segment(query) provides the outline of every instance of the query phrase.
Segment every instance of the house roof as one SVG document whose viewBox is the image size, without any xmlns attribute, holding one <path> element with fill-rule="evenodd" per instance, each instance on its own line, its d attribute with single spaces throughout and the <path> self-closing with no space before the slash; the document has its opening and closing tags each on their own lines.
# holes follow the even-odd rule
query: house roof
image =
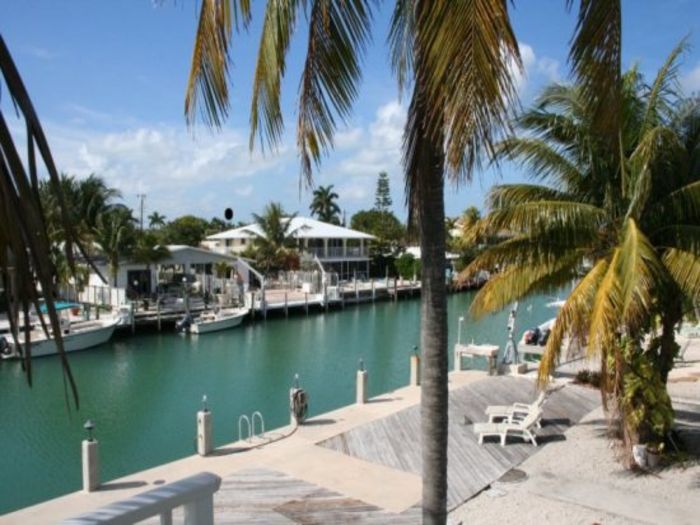
<svg viewBox="0 0 700 525">
<path fill-rule="evenodd" d="M 376 238 L 366 233 L 320 221 L 306 217 L 293 217 L 291 220 L 290 230 L 292 237 L 300 239 L 306 238 L 319 239 L 365 239 L 370 240 Z M 229 230 L 208 236 L 206 240 L 248 239 L 263 236 L 263 233 L 258 224 L 253 223 L 249 225 Z"/>
</svg>

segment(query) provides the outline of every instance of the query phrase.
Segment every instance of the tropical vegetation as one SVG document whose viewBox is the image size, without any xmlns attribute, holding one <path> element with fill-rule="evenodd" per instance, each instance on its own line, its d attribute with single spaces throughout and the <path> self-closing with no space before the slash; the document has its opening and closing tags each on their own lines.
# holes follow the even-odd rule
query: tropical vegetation
<svg viewBox="0 0 700 525">
<path fill-rule="evenodd" d="M 299 254 L 296 248 L 296 240 L 293 236 L 292 225 L 292 219 L 297 215 L 286 213 L 281 204 L 273 202 L 266 205 L 263 214 L 253 214 L 254 221 L 263 233 L 255 237 L 251 246 L 243 255 L 255 259 L 256 267 L 266 274 L 270 274 L 282 270 L 291 270 L 299 268 Z"/>
<path fill-rule="evenodd" d="M 333 189 L 333 184 L 326 186 L 320 186 L 313 191 L 313 198 L 309 208 L 312 215 L 318 218 L 318 220 L 336 225 L 340 225 L 340 214 L 341 210 L 337 203 L 338 195 Z"/>
<path fill-rule="evenodd" d="M 633 444 L 664 441 L 670 430 L 674 415 L 665 385 L 678 350 L 674 331 L 688 305 L 700 295 L 700 99 L 684 99 L 678 88 L 678 60 L 685 44 L 681 43 L 670 55 L 650 84 L 634 66 L 621 79 L 619 96 L 607 108 L 620 116 L 619 140 L 612 144 L 596 128 L 596 115 L 588 104 L 584 85 L 553 85 L 545 89 L 533 107 L 518 117 L 518 133 L 495 147 L 499 157 L 520 163 L 537 183 L 494 186 L 489 197 L 490 212 L 477 226 L 481 234 L 507 232 L 508 238 L 487 249 L 466 269 L 465 277 L 481 269 L 502 269 L 478 294 L 471 309 L 477 315 L 498 310 L 530 293 L 549 291 L 577 282 L 556 320 L 538 371 L 541 385 L 549 381 L 568 339 L 585 344 L 588 355 L 600 356 L 602 372 L 601 391 L 621 426 L 620 432 L 629 453 Z"/>
</svg>

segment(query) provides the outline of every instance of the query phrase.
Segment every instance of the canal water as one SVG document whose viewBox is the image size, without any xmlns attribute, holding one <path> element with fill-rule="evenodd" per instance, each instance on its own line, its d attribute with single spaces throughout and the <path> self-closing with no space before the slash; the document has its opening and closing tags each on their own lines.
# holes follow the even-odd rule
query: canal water
<svg viewBox="0 0 700 525">
<path fill-rule="evenodd" d="M 374 396 L 406 385 L 409 377 L 409 354 L 419 342 L 420 303 L 418 298 L 349 307 L 324 314 L 317 313 L 253 322 L 229 331 L 198 336 L 182 336 L 166 332 L 120 336 L 101 347 L 70 355 L 70 363 L 79 387 L 81 410 L 67 409 L 59 360 L 52 357 L 34 360 L 34 386 L 30 388 L 18 362 L 0 361 L 0 514 L 74 491 L 81 487 L 80 442 L 84 438 L 83 423 L 92 418 L 100 445 L 102 480 L 108 480 L 195 453 L 195 414 L 205 393 L 213 415 L 216 446 L 236 440 L 238 416 L 260 410 L 268 430 L 289 423 L 287 395 L 295 374 L 299 374 L 300 384 L 310 395 L 309 415 L 322 413 L 354 402 L 355 374 L 360 358 L 369 372 L 369 395 Z M 505 345 L 507 311 L 475 321 L 465 318 L 461 340 Z M 544 305 L 552 298 L 539 296 L 520 304 L 516 332 L 518 340 L 524 330 L 551 318 L 555 313 Z M 465 316 L 474 294 L 468 292 L 449 295 L 449 348 L 457 341 L 458 317 Z"/>
</svg>

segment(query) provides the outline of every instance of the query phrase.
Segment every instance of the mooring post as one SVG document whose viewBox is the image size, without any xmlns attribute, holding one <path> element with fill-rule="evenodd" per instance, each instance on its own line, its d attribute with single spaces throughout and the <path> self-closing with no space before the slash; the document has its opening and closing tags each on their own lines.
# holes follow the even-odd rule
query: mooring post
<svg viewBox="0 0 700 525">
<path fill-rule="evenodd" d="M 420 357 L 418 354 L 416 345 L 413 347 L 413 353 L 410 357 L 410 386 L 419 386 L 421 378 L 420 369 Z"/>
<path fill-rule="evenodd" d="M 359 368 L 357 372 L 356 379 L 356 404 L 365 404 L 367 401 L 367 387 L 368 373 L 364 366 L 364 362 L 361 358 L 359 361 Z"/>
<path fill-rule="evenodd" d="M 373 278 L 371 281 L 371 294 L 372 302 L 375 302 L 375 282 Z"/>
<path fill-rule="evenodd" d="M 288 317 L 288 293 L 285 289 L 284 300 L 284 305 L 285 317 Z"/>
<path fill-rule="evenodd" d="M 156 302 L 157 318 L 157 328 L 160 333 L 161 330 L 161 310 L 160 297 L 158 297 Z"/>
<path fill-rule="evenodd" d="M 308 292 L 305 292 L 305 310 L 307 317 L 309 313 L 308 296 Z"/>
<path fill-rule="evenodd" d="M 98 441 L 94 439 L 92 434 L 95 426 L 90 419 L 83 425 L 88 434 L 87 439 L 82 441 L 82 468 L 83 492 L 90 492 L 94 491 L 98 488 L 100 483 L 99 478 L 99 446 Z"/>
<path fill-rule="evenodd" d="M 213 450 L 212 427 L 212 415 L 207 406 L 207 397 L 205 394 L 202 399 L 202 409 L 197 412 L 197 453 L 201 456 L 206 456 Z"/>
<path fill-rule="evenodd" d="M 135 332 L 135 305 L 134 301 L 131 301 L 131 331 L 133 335 Z M 97 315 L 99 316 L 99 307 Z"/>
</svg>

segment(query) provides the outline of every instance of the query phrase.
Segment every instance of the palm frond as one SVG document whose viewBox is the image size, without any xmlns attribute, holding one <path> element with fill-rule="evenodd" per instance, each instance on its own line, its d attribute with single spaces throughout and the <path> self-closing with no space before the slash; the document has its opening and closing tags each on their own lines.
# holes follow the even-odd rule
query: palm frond
<svg viewBox="0 0 700 525">
<path fill-rule="evenodd" d="M 614 341 L 618 334 L 620 315 L 622 308 L 622 295 L 616 271 L 620 254 L 620 248 L 615 248 L 612 253 L 611 259 L 604 272 L 598 276 L 600 282 L 595 294 L 590 315 L 587 350 L 590 356 L 602 352 L 613 345 Z"/>
<path fill-rule="evenodd" d="M 568 201 L 570 196 L 557 190 L 545 186 L 525 184 L 506 184 L 492 187 L 487 196 L 487 207 L 492 210 L 508 208 L 521 204 L 530 202 L 549 201 Z"/>
<path fill-rule="evenodd" d="M 506 0 L 477 0 L 469 2 L 438 1 L 430 2 L 430 9 L 424 9 L 416 18 L 416 38 L 425 62 L 420 65 L 427 73 L 425 89 L 431 111 L 430 130 L 434 132 L 438 129 L 445 142 L 447 176 L 455 181 L 470 177 L 484 152 L 490 156 L 499 133 L 509 130 L 512 115 L 519 105 L 514 78 L 515 71 L 522 69 L 517 41 L 512 29 Z"/>
<path fill-rule="evenodd" d="M 650 320 L 654 312 L 655 298 L 659 296 L 658 292 L 664 288 L 668 276 L 662 261 L 653 245 L 639 228 L 633 219 L 628 219 L 625 225 L 616 263 L 614 268 L 619 284 L 621 303 L 620 319 L 631 333 L 638 333 Z"/>
<path fill-rule="evenodd" d="M 569 251 L 565 256 L 553 261 L 545 261 L 537 265 L 529 264 L 520 266 L 516 265 L 511 265 L 501 272 L 493 275 L 483 288 L 476 295 L 470 307 L 469 312 L 472 317 L 479 318 L 486 314 L 495 312 L 531 293 L 542 290 L 543 288 L 551 290 L 564 282 L 570 281 L 576 275 L 576 268 L 581 259 L 582 253 L 575 251 Z"/>
<path fill-rule="evenodd" d="M 673 100 L 678 98 L 680 89 L 679 80 L 679 65 L 678 60 L 682 53 L 688 50 L 687 36 L 681 40 L 671 52 L 658 72 L 654 81 L 651 86 L 647 97 L 645 110 L 641 125 L 640 134 L 644 135 L 648 130 L 667 122 L 672 112 Z"/>
<path fill-rule="evenodd" d="M 687 223 L 700 222 L 700 181 L 694 181 L 670 193 L 656 202 L 649 212 L 650 215 L 663 225 L 683 223 Z"/>
<path fill-rule="evenodd" d="M 658 249 L 667 248 L 676 248 L 700 256 L 700 225 L 694 224 L 674 224 L 662 227 L 654 231 L 650 238 L 653 243 Z"/>
<path fill-rule="evenodd" d="M 617 141 L 620 125 L 621 59 L 622 35 L 622 18 L 620 0 L 579 0 L 579 7 L 575 32 L 569 55 L 575 78 L 591 110 L 594 126 L 612 141 Z M 574 0 L 566 0 L 570 7 Z"/>
<path fill-rule="evenodd" d="M 300 153 L 302 173 L 307 183 L 311 182 L 312 164 L 318 165 L 323 152 L 332 146 L 333 136 L 337 126 L 336 118 L 346 121 L 353 103 L 357 96 L 357 86 L 361 77 L 360 58 L 369 41 L 372 16 L 370 0 L 347 0 L 340 2 L 329 0 L 314 0 L 309 19 L 309 37 L 306 57 L 300 85 L 299 110 L 297 125 L 297 145 Z"/>
<path fill-rule="evenodd" d="M 390 30 L 387 38 L 390 50 L 392 68 L 397 78 L 400 97 L 406 88 L 409 80 L 413 72 L 413 56 L 415 45 L 415 15 L 414 11 L 415 3 L 413 0 L 397 0 L 395 5 L 390 24 Z"/>
<path fill-rule="evenodd" d="M 301 4 L 299 0 L 278 0 L 280 1 L 267 2 L 253 82 L 253 91 L 250 118 L 250 149 L 254 147 L 255 137 L 258 132 L 260 141 L 263 146 L 275 147 L 281 139 L 284 127 L 280 106 L 281 90 L 281 80 L 284 76 L 286 67 L 285 59 L 296 24 L 297 15 Z"/>
<path fill-rule="evenodd" d="M 609 261 L 602 257 L 575 287 L 560 311 L 551 332 L 538 369 L 538 383 L 542 386 L 546 385 L 553 373 L 559 360 L 562 347 L 564 343 L 564 339 L 568 336 L 582 342 L 586 334 L 596 293 L 599 286 L 608 269 Z"/>
<path fill-rule="evenodd" d="M 670 249 L 665 252 L 663 256 L 663 262 L 671 276 L 682 291 L 690 298 L 695 301 L 700 300 L 700 257 L 695 253 L 690 252 L 678 249 Z"/>
<path fill-rule="evenodd" d="M 563 190 L 580 185 L 583 176 L 576 164 L 559 151 L 555 150 L 547 141 L 538 138 L 510 137 L 496 144 L 494 154 L 495 158 L 502 158 L 518 162 L 528 170 L 528 174 L 534 178 L 551 181 L 556 188 Z"/>
<path fill-rule="evenodd" d="M 220 127 L 222 122 L 228 116 L 229 106 L 228 75 L 230 60 L 230 48 L 233 25 L 232 1 L 224 0 L 202 0 L 201 5 L 185 99 L 185 115 L 188 125 L 193 125 L 198 114 L 208 126 Z M 197 111 L 201 101 L 202 107 Z"/>
<path fill-rule="evenodd" d="M 568 231 L 575 232 L 587 229 L 596 229 L 605 218 L 605 211 L 595 206 L 579 202 L 565 201 L 533 201 L 520 204 L 507 208 L 495 210 L 487 216 L 484 222 L 491 231 L 521 232 L 533 235 L 551 230 L 564 232 Z"/>
</svg>

